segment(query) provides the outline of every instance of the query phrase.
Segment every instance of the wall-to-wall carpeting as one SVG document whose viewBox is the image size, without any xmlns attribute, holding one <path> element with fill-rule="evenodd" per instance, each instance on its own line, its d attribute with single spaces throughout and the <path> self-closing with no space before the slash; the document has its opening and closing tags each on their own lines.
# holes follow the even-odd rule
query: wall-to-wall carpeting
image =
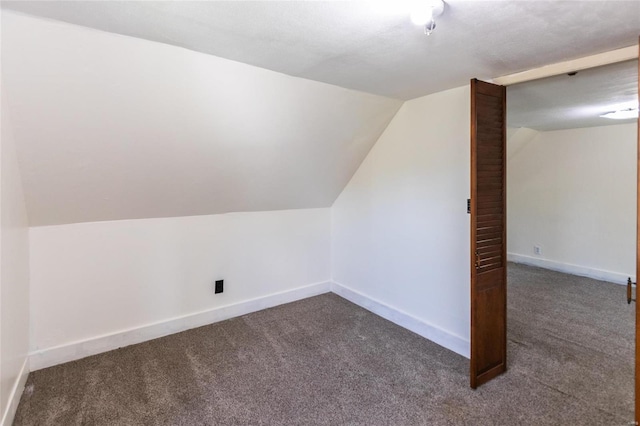
<svg viewBox="0 0 640 426">
<path fill-rule="evenodd" d="M 331 294 L 319 296 L 43 370 L 31 373 L 15 419 L 15 425 L 226 425 L 241 424 L 285 425 L 336 424 L 367 425 L 623 425 L 633 418 L 633 308 L 626 304 L 624 287 L 520 265 L 509 265 L 509 372 L 475 391 L 468 387 L 468 360 Z"/>
</svg>

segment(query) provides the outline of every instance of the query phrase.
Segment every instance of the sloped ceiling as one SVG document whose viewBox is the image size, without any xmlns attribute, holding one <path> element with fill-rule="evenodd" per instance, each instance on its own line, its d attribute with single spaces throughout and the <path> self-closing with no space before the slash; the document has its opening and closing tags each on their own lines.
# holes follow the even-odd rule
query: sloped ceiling
<svg viewBox="0 0 640 426">
<path fill-rule="evenodd" d="M 400 106 L 401 101 L 290 76 L 236 62 L 159 43 L 6 12 L 2 13 L 2 93 L 10 107 L 2 110 L 2 120 L 10 119 L 16 140 L 30 223 L 34 226 L 93 221 L 212 214 L 227 212 L 323 207 L 331 205 Z"/>
<path fill-rule="evenodd" d="M 638 61 L 634 60 L 581 71 L 572 76 L 565 74 L 510 86 L 507 90 L 507 119 L 509 127 L 524 127 L 544 131 L 632 123 L 636 119 L 616 120 L 600 117 L 604 113 L 638 106 Z"/>
<path fill-rule="evenodd" d="M 640 1 L 473 1 L 447 0 L 445 14 L 438 20 L 438 30 L 428 37 L 410 23 L 402 1 L 216 1 L 210 2 L 166 1 L 43 1 L 2 1 L 2 94 L 10 106 L 2 110 L 2 119 L 11 118 L 15 133 L 31 226 L 91 221 L 330 206 L 400 106 L 400 101 L 466 84 L 472 77 L 491 78 L 560 61 L 635 44 L 640 30 Z"/>
<path fill-rule="evenodd" d="M 395 98 L 409 99 L 467 84 L 470 78 L 488 79 L 553 63 L 636 44 L 640 33 L 640 1 L 557 1 L 541 0 L 481 1 L 447 0 L 444 14 L 438 19 L 436 31 L 428 38 L 410 22 L 407 4 L 417 0 L 372 0 L 368 1 L 10 1 L 2 1 L 3 7 L 103 30 L 176 45 L 292 75 Z"/>
</svg>

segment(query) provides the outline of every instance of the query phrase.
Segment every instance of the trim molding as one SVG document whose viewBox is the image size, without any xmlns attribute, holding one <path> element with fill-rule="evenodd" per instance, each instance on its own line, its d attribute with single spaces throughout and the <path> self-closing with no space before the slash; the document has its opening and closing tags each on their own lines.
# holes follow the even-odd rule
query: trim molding
<svg viewBox="0 0 640 426">
<path fill-rule="evenodd" d="M 29 354 L 29 361 L 32 372 L 33 371 L 72 361 L 127 346 L 151 340 L 172 334 L 203 326 L 269 308 L 329 292 L 331 287 L 329 281 L 325 281 L 266 296 L 208 310 L 173 318 L 163 321 L 92 338 L 78 341 L 58 346 L 34 351 Z"/>
<path fill-rule="evenodd" d="M 12 388 L 7 402 L 7 406 L 3 415 L 0 425 L 7 426 L 11 426 L 13 423 L 15 415 L 29 375 L 29 358 L 25 358 L 17 380 Z"/>
<path fill-rule="evenodd" d="M 396 308 L 390 306 L 363 294 L 333 280 L 331 284 L 331 291 L 349 301 L 375 314 L 392 322 L 458 354 L 468 358 L 470 357 L 470 342 L 465 339 L 415 317 Z"/>
<path fill-rule="evenodd" d="M 638 58 L 638 45 L 633 45 L 627 47 L 600 53 L 588 56 L 557 63 L 508 75 L 495 78 L 492 81 L 496 84 L 507 86 L 515 84 L 567 73 L 631 60 Z"/>
<path fill-rule="evenodd" d="M 34 371 L 151 340 L 269 308 L 326 293 L 331 292 L 375 314 L 465 357 L 469 358 L 470 344 L 468 340 L 426 322 L 402 311 L 336 282 L 327 281 L 309 285 L 291 290 L 174 318 L 159 322 L 49 348 L 34 351 L 29 354 L 29 364 L 31 371 Z M 25 374 L 20 389 L 24 388 L 28 371 L 25 363 Z M 17 408 L 18 397 L 12 414 Z"/>
<path fill-rule="evenodd" d="M 621 273 L 608 271 L 592 268 L 570 264 L 555 261 L 546 259 L 512 253 L 508 253 L 507 256 L 508 261 L 533 266 L 574 275 L 581 276 L 603 281 L 626 285 L 629 275 Z M 636 279 L 631 275 L 632 280 Z"/>
</svg>

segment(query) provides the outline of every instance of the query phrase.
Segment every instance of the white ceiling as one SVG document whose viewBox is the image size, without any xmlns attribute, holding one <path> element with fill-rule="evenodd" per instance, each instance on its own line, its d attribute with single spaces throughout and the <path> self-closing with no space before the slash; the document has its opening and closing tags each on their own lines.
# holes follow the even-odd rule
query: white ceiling
<svg viewBox="0 0 640 426">
<path fill-rule="evenodd" d="M 640 33 L 640 1 L 475 1 L 447 0 L 444 14 L 438 21 L 436 31 L 429 37 L 424 36 L 421 29 L 412 25 L 405 10 L 401 11 L 402 0 L 374 1 L 113 1 L 102 2 L 86 1 L 57 2 L 53 1 L 2 1 L 3 7 L 102 30 L 180 46 L 292 75 L 376 94 L 403 99 L 410 99 L 468 83 L 470 78 L 492 78 L 548 64 L 636 44 Z"/>
<path fill-rule="evenodd" d="M 79 222 L 224 213 L 228 212 L 323 207 L 330 207 L 403 102 L 299 78 L 171 46 L 2 11 L 2 95 L 9 108 L 2 108 L 2 121 L 11 120 L 18 153 L 30 224 L 34 226 Z"/>
<path fill-rule="evenodd" d="M 509 127 L 526 127 L 541 131 L 600 126 L 634 122 L 636 119 L 624 120 L 614 120 L 600 117 L 600 115 L 620 109 L 626 109 L 638 105 L 638 60 L 620 63 L 581 71 L 574 76 L 562 75 L 510 86 L 507 90 L 507 119 Z"/>
</svg>

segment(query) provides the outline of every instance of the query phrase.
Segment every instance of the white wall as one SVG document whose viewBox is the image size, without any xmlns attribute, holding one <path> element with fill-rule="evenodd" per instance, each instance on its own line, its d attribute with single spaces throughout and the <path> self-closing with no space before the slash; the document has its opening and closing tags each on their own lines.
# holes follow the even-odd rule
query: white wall
<svg viewBox="0 0 640 426">
<path fill-rule="evenodd" d="M 31 272 L 31 348 L 35 353 L 33 369 L 117 347 L 122 342 L 128 344 L 180 330 L 181 326 L 171 325 L 171 320 L 271 296 L 278 293 L 294 291 L 290 296 L 278 299 L 278 303 L 328 290 L 330 274 L 330 209 L 326 208 L 172 218 L 74 224 L 30 228 Z M 118 340 L 118 335 L 156 323 L 170 321 L 159 334 L 155 331 L 138 339 Z M 213 282 L 217 279 L 225 279 L 224 294 L 213 295 Z M 87 349 L 86 341 L 106 336 L 95 348 Z M 294 290 L 319 283 L 307 293 Z M 207 317 L 196 325 L 209 322 L 213 317 Z M 256 301 L 252 309 L 265 306 Z M 61 354 L 65 346 L 71 350 Z"/>
<path fill-rule="evenodd" d="M 188 216 L 238 212 L 330 207 L 401 105 L 401 101 L 298 78 L 173 46 L 8 12 L 2 13 L 2 65 L 3 88 L 12 95 L 12 111 L 30 224 L 34 226 L 127 219 Z"/>
<path fill-rule="evenodd" d="M 635 265 L 637 125 L 624 124 L 599 127 L 543 132 L 539 132 L 517 147 L 516 153 L 509 152 L 508 171 L 508 251 L 512 260 L 618 282 L 625 282 L 628 276 L 635 277 Z M 533 245 L 541 246 L 542 252 L 540 256 L 534 254 Z M 514 146 L 509 140 L 508 150 L 513 151 Z"/>
<path fill-rule="evenodd" d="M 469 284 L 469 218 L 466 212 L 466 200 L 469 196 L 470 140 L 470 92 L 468 86 L 431 95 L 406 102 L 392 121 L 335 203 L 332 210 L 332 255 L 333 277 L 338 289 L 342 287 L 355 291 L 354 299 L 365 297 L 365 302 L 385 309 L 389 317 L 403 318 L 396 322 L 408 321 L 422 329 L 421 334 L 464 355 L 468 355 L 470 315 Z"/>
<path fill-rule="evenodd" d="M 27 218 L 10 117 L 7 111 L 7 99 L 2 95 L 0 154 L 0 249 L 0 414 L 3 424 L 11 424 L 28 370 L 26 362 L 28 350 L 29 308 L 28 227 Z"/>
</svg>

